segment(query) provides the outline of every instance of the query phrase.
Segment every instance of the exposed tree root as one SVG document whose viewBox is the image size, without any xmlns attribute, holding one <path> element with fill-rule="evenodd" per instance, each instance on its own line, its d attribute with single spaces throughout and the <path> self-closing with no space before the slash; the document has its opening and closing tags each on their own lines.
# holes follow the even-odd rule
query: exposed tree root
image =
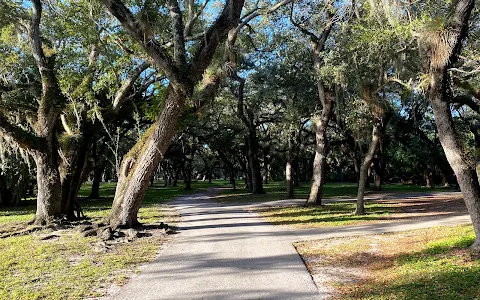
<svg viewBox="0 0 480 300">
<path fill-rule="evenodd" d="M 46 226 L 35 226 L 25 229 L 7 233 L 0 235 L 0 239 L 1 239 L 18 236 L 30 234 L 34 232 L 42 230 L 48 227 Z"/>
<path fill-rule="evenodd" d="M 83 225 L 78 227 L 78 231 L 85 237 L 96 236 L 105 241 L 119 239 L 124 239 L 130 241 L 142 237 L 149 236 L 150 234 L 140 231 L 145 231 L 159 229 L 164 229 L 166 234 L 175 234 L 176 230 L 168 225 L 162 222 L 158 225 L 152 224 L 144 225 L 138 222 L 133 226 L 118 226 L 114 228 L 111 226 L 104 223 L 99 223 L 89 224 Z"/>
</svg>

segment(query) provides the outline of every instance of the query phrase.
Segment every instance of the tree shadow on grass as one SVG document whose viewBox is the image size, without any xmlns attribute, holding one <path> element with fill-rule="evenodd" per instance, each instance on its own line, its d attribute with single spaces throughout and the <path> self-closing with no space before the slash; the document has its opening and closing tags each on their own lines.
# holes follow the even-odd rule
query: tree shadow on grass
<svg viewBox="0 0 480 300">
<path fill-rule="evenodd" d="M 321 206 L 315 206 L 301 207 L 297 206 L 268 208 L 259 210 L 270 223 L 278 225 L 326 224 L 351 223 L 366 221 L 399 221 L 426 217 L 449 216 L 466 214 L 467 211 L 462 199 L 443 199 L 425 200 L 401 200 L 397 201 L 387 200 L 366 202 L 366 213 L 363 215 L 354 215 L 355 203 L 347 202 L 331 203 Z"/>
<path fill-rule="evenodd" d="M 364 274 L 368 274 L 374 271 L 374 275 L 379 277 L 364 278 L 352 285 L 347 282 L 347 288 L 343 289 L 345 298 L 392 299 L 477 299 L 480 295 L 480 263 L 478 253 L 465 249 L 474 242 L 474 235 L 456 236 L 452 242 L 452 239 L 442 239 L 431 243 L 421 250 L 410 253 L 405 253 L 400 250 L 395 254 L 385 254 L 373 252 L 361 251 L 335 257 L 335 266 L 356 266 L 362 269 Z"/>
<path fill-rule="evenodd" d="M 477 299 L 480 294 L 480 289 L 478 286 L 480 275 L 480 269 L 478 266 L 474 268 L 465 268 L 449 270 L 438 270 L 427 277 L 420 276 L 412 276 L 401 278 L 395 283 L 372 287 L 368 285 L 359 285 L 358 288 L 345 296 L 353 298 L 386 299 L 466 299 Z"/>
</svg>

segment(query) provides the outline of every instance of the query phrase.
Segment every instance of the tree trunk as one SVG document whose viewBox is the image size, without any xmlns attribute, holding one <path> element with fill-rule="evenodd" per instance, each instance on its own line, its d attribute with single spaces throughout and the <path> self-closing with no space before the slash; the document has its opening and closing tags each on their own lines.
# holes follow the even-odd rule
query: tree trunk
<svg viewBox="0 0 480 300">
<path fill-rule="evenodd" d="M 442 146 L 448 161 L 454 171 L 464 198 L 467 209 L 470 215 L 476 236 L 475 242 L 472 247 L 476 248 L 480 247 L 480 186 L 475 168 L 469 164 L 462 155 L 463 150 L 458 137 L 451 114 L 450 106 L 448 102 L 448 72 L 445 68 L 445 70 L 433 72 L 429 90 L 429 100 L 432 105 L 439 137 Z"/>
<path fill-rule="evenodd" d="M 431 177 L 431 172 L 427 170 L 427 171 L 424 172 L 425 182 L 426 182 L 425 187 L 428 188 L 432 188 Z"/>
<path fill-rule="evenodd" d="M 148 130 L 141 139 L 123 159 L 118 180 L 115 196 L 110 214 L 106 217 L 105 222 L 113 228 L 120 226 L 131 227 L 138 225 L 137 215 L 142 201 L 148 186 L 149 180 L 156 170 L 170 144 L 176 128 L 176 124 L 183 107 L 185 99 L 185 95 L 176 93 L 172 87 L 168 87 L 165 105 L 158 119 Z"/>
<path fill-rule="evenodd" d="M 268 184 L 269 182 L 269 166 L 268 151 L 266 148 L 264 151 L 264 169 L 263 182 L 264 184 Z"/>
<path fill-rule="evenodd" d="M 299 177 L 299 172 L 298 157 L 295 155 L 293 155 L 292 162 L 291 162 L 293 174 L 293 185 L 294 187 L 298 187 L 300 186 Z"/>
<path fill-rule="evenodd" d="M 287 194 L 287 198 L 290 199 L 294 198 L 293 178 L 293 173 L 292 164 L 290 159 L 288 159 L 286 165 L 286 180 Z"/>
<path fill-rule="evenodd" d="M 258 155 L 258 141 L 256 136 L 256 132 L 255 128 L 248 128 L 247 142 L 248 148 L 248 155 L 250 170 L 250 175 L 252 186 L 252 194 L 261 194 L 265 193 L 263 186 L 263 180 L 261 174 L 261 169 L 259 160 Z"/>
<path fill-rule="evenodd" d="M 184 176 L 185 190 L 190 190 L 192 189 L 191 184 L 192 171 L 191 162 L 188 158 L 186 162 L 185 161 Z"/>
<path fill-rule="evenodd" d="M 287 198 L 291 199 L 294 198 L 294 171 L 293 164 L 294 150 L 293 133 L 291 133 L 291 134 L 288 141 L 288 150 L 287 155 L 286 170 L 285 175 L 286 173 L 286 182 L 287 194 Z"/>
<path fill-rule="evenodd" d="M 474 6 L 474 0 L 460 0 L 452 2 L 454 12 L 443 29 L 441 38 L 444 39 L 444 43 L 436 43 L 428 45 L 431 55 L 429 63 L 430 82 L 428 93 L 428 97 L 433 109 L 439 138 L 441 144 L 448 161 L 454 172 L 463 195 L 464 201 L 471 218 L 476 236 L 475 243 L 471 246 L 474 248 L 480 248 L 480 186 L 475 168 L 475 166 L 469 163 L 464 156 L 462 146 L 454 125 L 449 102 L 451 97 L 450 80 L 448 70 L 458 59 L 461 49 L 463 40 L 468 36 L 468 21 Z"/>
<path fill-rule="evenodd" d="M 337 174 L 338 182 L 342 182 L 344 181 L 343 174 L 343 165 L 344 164 L 340 163 L 337 168 Z"/>
<path fill-rule="evenodd" d="M 235 170 L 234 165 L 227 157 L 223 152 L 219 151 L 218 150 L 218 154 L 220 158 L 226 166 L 227 167 L 225 175 L 226 176 L 228 175 L 226 174 L 228 171 L 229 180 L 232 185 L 234 191 L 236 189 Z"/>
<path fill-rule="evenodd" d="M 382 165 L 380 161 L 380 159 L 376 158 L 377 159 L 373 159 L 373 166 L 375 174 L 374 179 L 374 185 L 375 190 L 379 191 L 382 190 Z"/>
<path fill-rule="evenodd" d="M 374 125 L 372 132 L 372 139 L 369 148 L 368 152 L 366 154 L 363 162 L 360 169 L 360 176 L 358 188 L 356 209 L 355 214 L 358 215 L 363 215 L 365 211 L 364 210 L 364 196 L 367 182 L 368 172 L 375 154 L 380 145 L 382 128 L 382 124 L 377 121 Z"/>
<path fill-rule="evenodd" d="M 232 169 L 229 170 L 229 174 L 230 182 L 232 185 L 233 190 L 236 190 L 236 185 L 235 172 L 232 167 Z"/>
<path fill-rule="evenodd" d="M 37 176 L 37 206 L 36 215 L 33 223 L 36 225 L 44 225 L 52 221 L 52 219 L 61 217 L 62 209 L 61 205 L 62 203 L 62 193 L 60 180 L 60 176 L 58 168 L 58 158 L 52 153 L 37 153 L 32 154 L 36 164 Z"/>
<path fill-rule="evenodd" d="M 90 199 L 99 199 L 100 197 L 99 191 L 103 173 L 104 173 L 105 167 L 106 167 L 104 162 L 97 165 L 95 166 L 94 171 L 91 192 L 89 196 Z"/>
<path fill-rule="evenodd" d="M 316 123 L 314 129 L 316 137 L 315 158 L 314 157 L 313 170 L 312 183 L 309 196 L 306 204 L 322 205 L 322 201 L 323 187 L 325 182 L 326 170 L 327 165 L 326 160 L 328 153 L 327 127 L 332 114 L 335 97 L 328 95 L 325 98 L 324 104 L 320 118 Z"/>
<path fill-rule="evenodd" d="M 11 191 L 7 186 L 6 180 L 5 180 L 3 175 L 0 174 L 0 205 L 2 206 L 7 205 L 11 203 L 13 199 L 13 196 Z"/>
<path fill-rule="evenodd" d="M 173 176 L 172 187 L 177 187 L 178 175 L 178 168 L 175 168 L 173 172 Z"/>
<path fill-rule="evenodd" d="M 359 184 L 360 180 L 360 165 L 359 160 L 355 149 L 351 152 L 351 156 L 353 161 L 356 178 L 357 185 Z"/>
<path fill-rule="evenodd" d="M 250 164 L 248 160 L 248 154 L 247 157 L 247 163 L 242 165 L 244 173 L 245 189 L 250 191 L 252 190 L 253 182 L 252 184 L 251 171 Z"/>
<path fill-rule="evenodd" d="M 78 193 L 82 183 L 82 176 L 86 167 L 87 151 L 90 141 L 88 134 L 84 134 L 82 140 L 78 144 L 73 140 L 69 141 L 68 149 L 64 152 L 68 154 L 63 159 L 67 161 L 62 162 L 61 172 L 62 200 L 62 214 L 69 219 L 81 218 L 81 209 L 78 200 Z"/>
</svg>

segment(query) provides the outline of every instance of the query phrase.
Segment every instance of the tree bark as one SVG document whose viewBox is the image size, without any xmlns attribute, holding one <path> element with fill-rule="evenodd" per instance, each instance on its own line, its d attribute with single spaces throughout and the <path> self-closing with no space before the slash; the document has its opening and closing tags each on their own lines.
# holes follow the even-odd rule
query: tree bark
<svg viewBox="0 0 480 300">
<path fill-rule="evenodd" d="M 362 215 L 365 213 L 364 204 L 364 196 L 367 182 L 368 172 L 375 154 L 380 145 L 381 138 L 382 126 L 381 122 L 377 121 L 374 125 L 372 132 L 372 139 L 370 144 L 369 149 L 365 156 L 364 160 L 361 166 L 359 176 L 360 176 L 358 188 L 357 199 L 355 214 L 358 215 Z"/>
<path fill-rule="evenodd" d="M 250 170 L 250 176 L 252 184 L 252 194 L 264 194 L 265 192 L 263 186 L 263 180 L 261 174 L 261 170 L 260 163 L 258 155 L 258 140 L 256 134 L 256 128 L 248 128 L 247 140 L 248 146 L 248 155 Z"/>
<path fill-rule="evenodd" d="M 475 230 L 476 238 L 473 247 L 477 248 L 480 247 L 480 186 L 475 168 L 469 164 L 462 155 L 463 150 L 456 132 L 448 100 L 448 72 L 446 68 L 444 70 L 440 70 L 433 72 L 429 90 L 429 100 L 432 105 L 435 117 L 435 121 L 438 131 L 440 141 L 450 165 L 454 171 L 456 176 Z"/>
<path fill-rule="evenodd" d="M 29 39 L 31 52 L 34 59 L 40 76 L 41 86 L 41 96 L 33 96 L 38 104 L 35 121 L 31 126 L 32 132 L 11 123 L 4 113 L 0 110 L 0 134 L 9 136 L 21 147 L 30 152 L 36 162 L 37 170 L 37 211 L 33 223 L 40 225 L 46 224 L 53 219 L 61 216 L 61 195 L 60 176 L 58 168 L 58 144 L 56 135 L 59 115 L 66 102 L 66 98 L 62 93 L 55 73 L 56 67 L 55 55 L 52 55 L 53 51 L 44 51 L 51 50 L 47 44 L 43 42 L 40 27 L 42 12 L 42 2 L 38 0 L 31 0 L 31 19 L 29 24 L 24 27 L 28 28 L 25 33 Z"/>
<path fill-rule="evenodd" d="M 424 173 L 425 181 L 425 187 L 428 188 L 432 188 L 431 172 L 428 170 L 427 169 Z"/>
<path fill-rule="evenodd" d="M 156 66 L 165 74 L 170 83 L 166 93 L 165 104 L 155 122 L 136 145 L 123 159 L 112 209 L 105 221 L 113 228 L 120 226 L 132 227 L 138 224 L 137 215 L 150 179 L 171 143 L 178 119 L 182 111 L 186 99 L 192 96 L 196 84 L 204 78 L 205 70 L 210 66 L 220 42 L 225 39 L 229 31 L 237 27 L 244 4 L 244 0 L 229 0 L 214 22 L 206 31 L 201 41 L 197 44 L 189 62 L 187 64 L 185 39 L 183 29 L 182 14 L 175 0 L 168 3 L 170 13 L 173 50 L 173 58 L 168 52 L 138 21 L 136 17 L 124 4 L 121 0 L 103 0 L 104 5 L 117 19 L 130 36 L 141 46 L 153 61 Z M 218 86 L 218 80 L 212 80 L 206 86 Z"/>
<path fill-rule="evenodd" d="M 105 168 L 106 167 L 104 162 L 101 163 L 95 166 L 94 171 L 91 192 L 89 196 L 90 199 L 99 199 L 100 197 L 99 191 L 100 189 L 100 185 Z"/>
<path fill-rule="evenodd" d="M 374 180 L 374 186 L 375 190 L 379 191 L 382 190 L 382 164 L 379 158 L 378 157 L 373 159 L 373 168 L 375 173 Z"/>
<path fill-rule="evenodd" d="M 191 184 L 192 171 L 191 162 L 188 158 L 186 162 L 185 161 L 184 176 L 185 190 L 190 190 L 192 189 Z"/>
<path fill-rule="evenodd" d="M 235 171 L 234 165 L 227 157 L 222 151 L 217 151 L 218 154 L 220 158 L 223 162 L 226 165 L 229 178 L 229 180 L 232 185 L 233 190 L 237 189 L 236 188 Z"/>
<path fill-rule="evenodd" d="M 320 118 L 316 123 L 314 129 L 316 137 L 315 156 L 313 166 L 313 170 L 312 183 L 309 196 L 306 204 L 322 205 L 322 201 L 323 187 L 325 182 L 326 170 L 327 165 L 326 161 L 329 149 L 328 150 L 327 129 L 328 123 L 332 115 L 334 102 L 335 98 L 331 95 L 327 95 L 325 98 L 324 105 Z"/>
<path fill-rule="evenodd" d="M 251 182 L 251 190 L 253 194 L 261 194 L 265 193 L 263 186 L 263 180 L 261 174 L 261 169 L 258 154 L 258 140 L 256 130 L 256 125 L 254 121 L 254 113 L 250 108 L 246 106 L 244 96 L 245 80 L 236 74 L 230 76 L 239 83 L 238 91 L 235 95 L 237 98 L 237 116 L 243 123 L 245 130 L 245 142 L 246 146 L 248 163 L 250 171 L 249 178 Z"/>
<path fill-rule="evenodd" d="M 36 163 L 37 177 L 37 209 L 34 221 L 32 222 L 36 225 L 44 225 L 50 222 L 55 218 L 60 218 L 62 213 L 61 204 L 62 198 L 60 178 L 58 167 L 58 157 L 52 153 L 35 153 L 33 157 Z"/>
<path fill-rule="evenodd" d="M 120 226 L 133 227 L 138 225 L 137 215 L 140 208 L 141 201 L 143 200 L 150 179 L 168 148 L 175 131 L 177 121 L 182 110 L 185 99 L 185 95 L 175 92 L 172 87 L 168 87 L 165 105 L 158 119 L 149 129 L 142 138 L 123 159 L 118 181 L 114 200 L 111 212 L 104 221 L 113 228 Z"/>
<path fill-rule="evenodd" d="M 264 166 L 263 164 L 264 168 L 263 183 L 266 184 L 270 183 L 269 182 L 269 162 L 268 155 L 269 149 L 267 146 L 264 150 L 263 154 L 264 160 L 263 159 Z"/>
<path fill-rule="evenodd" d="M 172 182 L 172 187 L 177 187 L 178 175 L 178 168 L 175 168 L 173 172 L 173 177 L 174 175 Z"/>
<path fill-rule="evenodd" d="M 455 173 L 468 211 L 470 215 L 476 236 L 472 248 L 480 248 L 480 186 L 475 168 L 475 166 L 470 164 L 462 154 L 463 152 L 459 137 L 456 131 L 451 113 L 450 104 L 449 100 L 452 100 L 450 88 L 450 80 L 448 70 L 458 59 L 461 49 L 463 41 L 468 34 L 468 21 L 474 6 L 474 0 L 460 0 L 453 3 L 454 7 L 454 12 L 444 30 L 449 32 L 443 32 L 444 36 L 448 43 L 439 45 L 438 44 L 430 45 L 432 55 L 429 62 L 430 66 L 430 80 L 428 93 L 428 97 L 433 109 L 440 142 L 450 165 Z M 448 57 L 439 57 L 445 53 L 449 53 Z M 442 47 L 441 51 L 435 47 Z M 447 46 L 448 52 L 444 51 Z"/>
<path fill-rule="evenodd" d="M 62 214 L 69 219 L 81 218 L 82 214 L 79 202 L 78 201 L 78 193 L 83 181 L 84 170 L 86 172 L 86 166 L 88 153 L 88 149 L 92 140 L 88 129 L 84 128 L 82 138 L 78 142 L 73 139 L 67 142 L 67 145 L 64 153 L 66 153 L 60 168 L 62 191 Z"/>
<path fill-rule="evenodd" d="M 316 78 L 319 99 L 322 105 L 322 113 L 315 125 L 316 143 L 315 156 L 313 166 L 312 184 L 306 204 L 310 204 L 321 205 L 321 202 L 326 171 L 326 158 L 328 153 L 328 149 L 326 131 L 329 121 L 331 117 L 335 98 L 326 92 L 323 80 L 320 78 Z M 326 21 L 323 30 L 319 36 L 314 33 L 309 31 L 302 25 L 296 22 L 293 17 L 293 3 L 290 15 L 290 22 L 306 36 L 310 37 L 314 66 L 315 69 L 319 74 L 324 62 L 323 52 L 325 49 L 325 45 L 334 24 L 335 8 L 330 3 L 325 11 L 325 17 Z"/>
<path fill-rule="evenodd" d="M 293 150 L 294 152 L 292 138 L 290 135 L 288 142 L 288 151 L 287 155 L 286 170 L 285 172 L 286 178 L 287 198 L 291 199 L 294 198 L 294 173 L 292 163 L 292 158 L 294 155 Z"/>
</svg>

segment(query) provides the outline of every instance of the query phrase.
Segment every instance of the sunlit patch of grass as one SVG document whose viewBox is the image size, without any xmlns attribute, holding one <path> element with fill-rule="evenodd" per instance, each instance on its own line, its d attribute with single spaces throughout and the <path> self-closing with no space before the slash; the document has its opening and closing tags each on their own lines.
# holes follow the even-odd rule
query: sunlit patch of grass
<svg viewBox="0 0 480 300">
<path fill-rule="evenodd" d="M 0 240 L 0 250 L 2 254 L 0 258 L 0 299 L 77 299 L 87 296 L 99 296 L 95 291 L 106 283 L 118 283 L 125 277 L 123 273 L 128 269 L 155 258 L 157 249 L 161 243 L 161 237 L 146 237 L 127 244 L 118 245 L 111 251 L 104 253 L 98 253 L 93 245 L 98 239 L 94 237 L 85 238 L 76 233 L 62 235 L 58 240 L 43 241 L 36 235 L 19 236 Z"/>
<path fill-rule="evenodd" d="M 297 227 L 317 227 L 332 226 L 353 225 L 379 221 L 388 219 L 389 214 L 391 214 L 390 205 L 377 203 L 366 203 L 365 208 L 367 212 L 365 215 L 354 215 L 355 203 L 347 203 L 341 202 L 339 203 L 329 203 L 323 206 L 309 206 L 305 207 L 301 206 L 276 207 L 264 208 L 259 209 L 260 214 L 269 222 L 275 225 L 291 225 Z"/>
<path fill-rule="evenodd" d="M 470 251 L 467 247 L 473 243 L 475 234 L 471 225 L 464 225 L 453 227 L 441 227 L 389 234 L 344 238 L 299 243 L 295 246 L 306 262 L 310 271 L 315 274 L 329 268 L 337 269 L 348 268 L 352 274 L 345 272 L 341 275 L 349 280 L 338 280 L 330 283 L 335 286 L 340 293 L 339 298 L 344 299 L 474 299 L 480 297 L 480 289 L 478 285 L 480 278 L 480 260 L 477 252 Z M 354 279 L 347 278 L 355 272 Z"/>
</svg>

